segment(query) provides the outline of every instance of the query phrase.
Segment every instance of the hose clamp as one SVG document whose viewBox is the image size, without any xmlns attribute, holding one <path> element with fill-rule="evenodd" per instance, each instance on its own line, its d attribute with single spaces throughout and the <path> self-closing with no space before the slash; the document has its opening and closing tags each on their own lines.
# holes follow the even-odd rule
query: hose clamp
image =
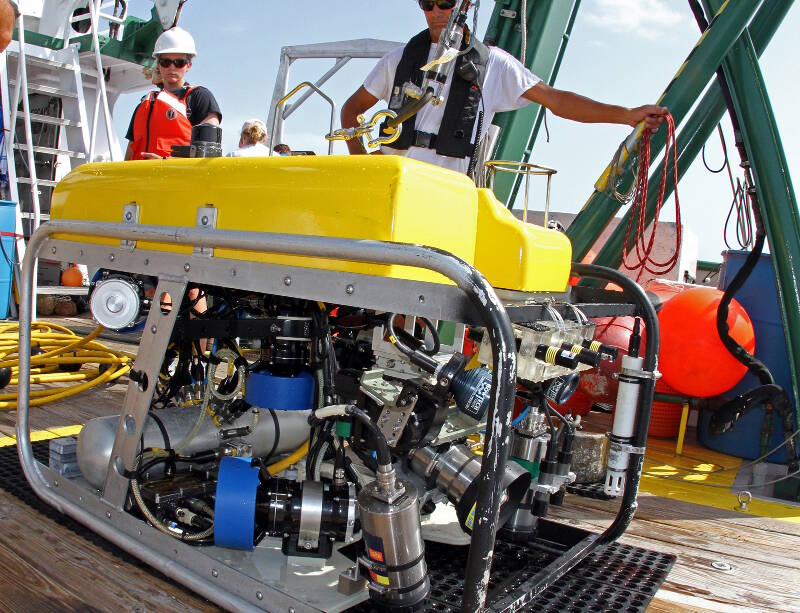
<svg viewBox="0 0 800 613">
<path fill-rule="evenodd" d="M 649 371 L 634 369 L 622 368 L 619 375 L 622 375 L 637 379 L 647 380 L 651 380 L 655 381 L 661 378 L 662 374 L 659 370 Z"/>
</svg>

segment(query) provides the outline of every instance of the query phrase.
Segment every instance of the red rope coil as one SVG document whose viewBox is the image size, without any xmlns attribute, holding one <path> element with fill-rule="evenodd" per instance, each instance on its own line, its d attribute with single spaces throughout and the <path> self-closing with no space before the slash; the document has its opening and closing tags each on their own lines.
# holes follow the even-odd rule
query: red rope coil
<svg viewBox="0 0 800 613">
<path fill-rule="evenodd" d="M 682 230 L 678 186 L 677 149 L 674 118 L 668 112 L 665 116 L 668 131 L 665 147 L 665 155 L 652 229 L 650 236 L 646 238 L 646 212 L 648 193 L 648 174 L 651 160 L 650 147 L 651 132 L 645 129 L 642 139 L 641 151 L 636 189 L 631 211 L 628 221 L 623 249 L 622 265 L 629 270 L 638 271 L 637 280 L 646 271 L 654 275 L 661 276 L 671 271 L 676 265 L 679 259 L 682 236 Z M 675 215 L 676 225 L 676 244 L 674 253 L 664 261 L 654 259 L 652 253 L 655 242 L 659 219 L 664 200 L 666 183 L 669 172 L 670 156 L 672 160 L 672 172 L 674 183 Z M 628 246 L 634 225 L 636 219 L 634 244 L 635 250 L 633 261 L 629 263 L 629 255 Z"/>
</svg>

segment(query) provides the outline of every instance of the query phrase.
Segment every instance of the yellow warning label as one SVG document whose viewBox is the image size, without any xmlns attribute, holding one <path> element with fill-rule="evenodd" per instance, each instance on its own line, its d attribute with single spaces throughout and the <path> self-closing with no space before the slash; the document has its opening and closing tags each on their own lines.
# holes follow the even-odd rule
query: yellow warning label
<svg viewBox="0 0 800 613">
<path fill-rule="evenodd" d="M 465 525 L 469 530 L 473 530 L 474 519 L 475 513 L 476 503 L 474 503 L 465 521 Z"/>
<path fill-rule="evenodd" d="M 389 586 L 390 582 L 388 576 L 380 575 L 374 572 L 375 571 L 370 571 L 371 576 L 372 580 L 382 585 Z"/>
</svg>

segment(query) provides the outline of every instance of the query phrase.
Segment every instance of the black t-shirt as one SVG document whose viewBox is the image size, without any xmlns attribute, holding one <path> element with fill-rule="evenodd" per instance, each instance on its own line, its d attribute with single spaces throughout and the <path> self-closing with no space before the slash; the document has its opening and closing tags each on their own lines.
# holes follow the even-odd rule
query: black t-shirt
<svg viewBox="0 0 800 613">
<path fill-rule="evenodd" d="M 221 123 L 222 117 L 220 108 L 212 93 L 206 87 L 198 86 L 189 93 L 186 99 L 187 113 L 187 117 L 193 126 L 198 124 L 210 114 L 215 113 Z M 140 105 L 137 105 L 130 122 L 128 130 L 126 134 L 126 139 L 130 141 L 134 141 L 134 119 Z M 169 91 L 179 99 L 186 95 L 187 86 Z"/>
</svg>

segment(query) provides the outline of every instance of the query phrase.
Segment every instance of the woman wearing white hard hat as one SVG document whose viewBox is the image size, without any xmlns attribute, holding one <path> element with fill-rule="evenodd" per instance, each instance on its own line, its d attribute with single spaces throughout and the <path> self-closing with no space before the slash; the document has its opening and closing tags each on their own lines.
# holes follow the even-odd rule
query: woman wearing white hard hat
<svg viewBox="0 0 800 613">
<path fill-rule="evenodd" d="M 129 141 L 125 160 L 158 159 L 171 156 L 172 145 L 186 145 L 190 143 L 192 126 L 206 123 L 219 125 L 222 118 L 220 109 L 212 93 L 206 87 L 190 86 L 184 78 L 192 63 L 192 59 L 197 55 L 194 40 L 186 30 L 174 26 L 160 35 L 156 42 L 153 53 L 161 80 L 161 89 L 144 96 L 134 112 L 126 137 Z"/>
<path fill-rule="evenodd" d="M 267 137 L 266 126 L 260 119 L 249 119 L 243 124 L 240 136 L 239 147 L 238 149 L 228 154 L 229 157 L 254 157 L 269 156 L 269 149 L 265 144 Z"/>
</svg>

